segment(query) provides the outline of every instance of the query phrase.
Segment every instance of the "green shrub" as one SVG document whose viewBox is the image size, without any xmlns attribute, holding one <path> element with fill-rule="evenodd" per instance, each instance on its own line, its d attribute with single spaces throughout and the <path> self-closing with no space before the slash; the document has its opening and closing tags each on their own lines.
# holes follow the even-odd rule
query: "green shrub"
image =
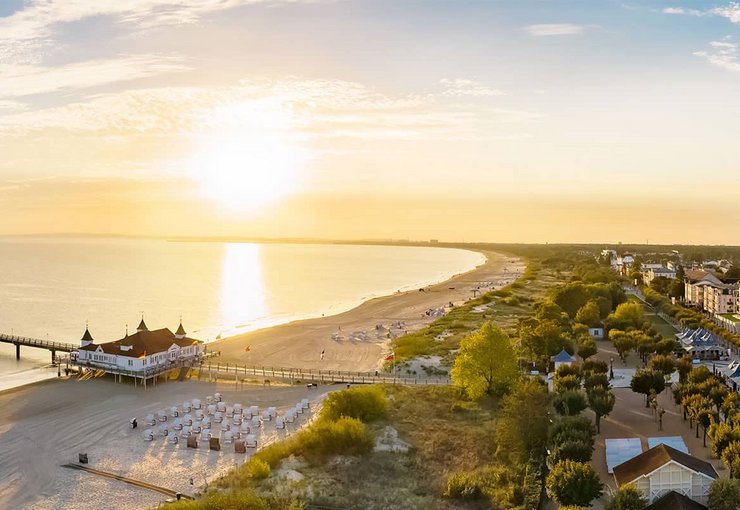
<svg viewBox="0 0 740 510">
<path fill-rule="evenodd" d="M 384 389 L 378 386 L 363 386 L 330 393 L 324 402 L 321 414 L 322 418 L 330 420 L 336 420 L 342 417 L 356 418 L 364 422 L 369 422 L 387 415 L 388 404 Z"/>
<path fill-rule="evenodd" d="M 269 477 L 271 470 L 270 465 L 266 462 L 258 458 L 254 457 L 247 462 L 247 470 L 250 478 L 257 480 L 261 480 Z"/>
<path fill-rule="evenodd" d="M 447 487 L 444 493 L 445 497 L 470 500 L 471 499 L 477 499 L 482 497 L 482 491 L 480 485 L 480 481 L 474 472 L 459 472 L 449 475 L 447 482 Z"/>
<path fill-rule="evenodd" d="M 369 453 L 373 448 L 375 444 L 374 434 L 359 419 L 347 417 L 342 417 L 335 421 L 320 420 L 313 425 L 296 436 L 297 449 L 307 457 L 321 457 L 331 455 L 359 455 Z"/>
</svg>

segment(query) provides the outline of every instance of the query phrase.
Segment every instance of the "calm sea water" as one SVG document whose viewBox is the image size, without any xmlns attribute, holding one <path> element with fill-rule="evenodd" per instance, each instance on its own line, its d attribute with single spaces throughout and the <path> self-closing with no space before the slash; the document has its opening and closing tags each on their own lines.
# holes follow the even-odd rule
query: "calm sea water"
<svg viewBox="0 0 740 510">
<path fill-rule="evenodd" d="M 114 340 L 135 329 L 143 313 L 149 329 L 164 327 L 176 329 L 180 315 L 190 336 L 206 340 L 303 318 L 333 314 L 350 309 L 371 298 L 434 283 L 471 269 L 485 260 L 481 254 L 462 250 L 439 248 L 375 246 L 171 242 L 154 240 L 54 238 L 0 238 L 0 332 L 78 343 L 87 322 L 96 341 Z M 48 362 L 50 355 L 47 351 L 27 348 L 22 349 L 22 362 L 15 362 L 13 346 L 0 343 L 0 389 L 21 377 L 19 373 Z M 35 377 L 26 373 L 22 378 Z"/>
</svg>

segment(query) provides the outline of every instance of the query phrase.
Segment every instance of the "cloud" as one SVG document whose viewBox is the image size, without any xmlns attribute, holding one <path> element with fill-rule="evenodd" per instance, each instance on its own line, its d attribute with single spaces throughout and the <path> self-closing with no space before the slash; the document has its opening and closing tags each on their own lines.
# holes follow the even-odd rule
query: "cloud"
<svg viewBox="0 0 740 510">
<path fill-rule="evenodd" d="M 734 72 L 740 72 L 740 63 L 737 52 L 738 45 L 735 43 L 731 43 L 729 37 L 721 41 L 710 41 L 711 51 L 698 51 L 693 53 L 693 55 L 703 58 L 711 64 L 726 70 Z"/>
<path fill-rule="evenodd" d="M 439 81 L 445 89 L 442 95 L 455 97 L 464 96 L 483 97 L 504 95 L 504 92 L 484 85 L 476 81 L 467 79 L 443 79 Z"/>
<path fill-rule="evenodd" d="M 480 103 L 470 105 L 452 101 L 457 95 L 413 95 L 389 96 L 357 83 L 338 80 L 307 80 L 293 78 L 277 81 L 245 81 L 230 87 L 171 87 L 131 90 L 90 96 L 87 100 L 56 107 L 0 115 L 0 135 L 22 137 L 31 133 L 61 130 L 82 136 L 87 133 L 99 139 L 105 137 L 130 137 L 144 134 L 172 136 L 277 130 L 298 142 L 331 138 L 384 139 L 416 140 L 421 139 L 508 139 L 528 136 L 517 128 L 541 116 L 530 112 L 503 109 Z M 481 97 L 490 96 L 490 90 L 483 94 L 464 79 L 464 91 L 472 90 Z M 453 81 L 458 89 L 462 84 Z"/>
<path fill-rule="evenodd" d="M 534 24 L 526 27 L 526 29 L 531 35 L 536 36 L 572 35 L 582 34 L 588 27 L 584 25 L 568 24 Z"/>
<path fill-rule="evenodd" d="M 713 14 L 726 18 L 734 23 L 740 23 L 740 3 L 736 2 L 732 2 L 724 7 L 719 7 L 715 8 L 710 11 Z"/>
<path fill-rule="evenodd" d="M 45 52 L 53 48 L 55 30 L 60 25 L 95 17 L 111 17 L 114 21 L 135 29 L 142 29 L 196 23 L 207 14 L 246 5 L 265 3 L 314 2 L 320 0 L 32 0 L 25 2 L 23 8 L 10 15 L 0 18 L 0 63 L 37 63 Z"/>
<path fill-rule="evenodd" d="M 183 57 L 175 55 L 125 55 L 117 57 L 93 60 L 53 67 L 31 64 L 22 65 L 16 64 L 0 64 L 0 98 L 12 98 L 59 91 L 93 87 L 122 81 L 133 80 L 187 69 Z"/>
</svg>

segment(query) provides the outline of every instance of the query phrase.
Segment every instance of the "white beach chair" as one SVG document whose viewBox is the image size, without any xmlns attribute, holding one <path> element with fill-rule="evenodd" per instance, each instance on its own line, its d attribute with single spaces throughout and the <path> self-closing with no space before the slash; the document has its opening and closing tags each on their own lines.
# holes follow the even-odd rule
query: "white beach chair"
<svg viewBox="0 0 740 510">
<path fill-rule="evenodd" d="M 201 422 L 202 428 L 210 428 L 211 426 L 211 420 L 210 418 L 206 416 Z"/>
<path fill-rule="evenodd" d="M 148 425 L 152 426 L 156 424 L 156 420 L 154 414 L 147 414 L 145 418 L 145 423 Z"/>
<path fill-rule="evenodd" d="M 165 424 L 161 424 L 159 427 L 159 434 L 163 437 L 164 437 L 168 436 L 169 432 L 169 431 L 166 425 Z"/>
<path fill-rule="evenodd" d="M 298 405 L 297 403 L 294 409 L 297 415 L 299 414 L 303 414 L 304 410 L 301 404 L 299 403 Z"/>
<path fill-rule="evenodd" d="M 257 446 L 257 438 L 254 434 L 249 434 L 244 437 L 245 445 L 249 448 L 256 448 Z"/>
<path fill-rule="evenodd" d="M 191 431 L 189 426 L 183 426 L 180 432 L 180 436 L 183 437 L 189 437 Z"/>
<path fill-rule="evenodd" d="M 254 415 L 251 420 L 251 428 L 254 430 L 258 429 L 260 426 L 260 419 L 258 415 Z"/>
<path fill-rule="evenodd" d="M 275 419 L 275 425 L 277 429 L 284 429 L 285 427 L 285 418 L 282 416 L 277 416 Z"/>
<path fill-rule="evenodd" d="M 208 395 L 206 398 L 206 404 L 210 405 L 211 404 L 215 401 L 213 396 L 212 395 Z"/>
<path fill-rule="evenodd" d="M 208 428 L 203 428 L 201 432 L 201 439 L 204 441 L 208 441 L 212 436 L 211 430 Z"/>
<path fill-rule="evenodd" d="M 173 445 L 178 444 L 178 436 L 175 434 L 170 434 L 167 439 L 168 443 Z"/>
<path fill-rule="evenodd" d="M 221 393 L 218 392 L 214 394 L 214 401 L 216 402 L 220 402 L 222 401 L 222 397 Z"/>
<path fill-rule="evenodd" d="M 230 426 L 229 422 L 226 420 L 224 420 L 221 425 L 221 428 L 222 432 L 228 431 L 230 427 Z"/>
<path fill-rule="evenodd" d="M 233 443 L 234 437 L 233 438 L 233 433 L 230 431 L 225 431 L 223 437 L 223 441 L 226 445 L 227 444 Z"/>
<path fill-rule="evenodd" d="M 226 403 L 224 402 L 218 402 L 217 405 L 217 411 L 224 413 L 226 410 Z"/>
<path fill-rule="evenodd" d="M 250 407 L 250 415 L 253 416 L 259 416 L 259 407 L 255 405 L 251 406 Z"/>
<path fill-rule="evenodd" d="M 216 404 L 211 404 L 207 406 L 207 414 L 212 416 L 213 415 L 217 412 L 217 408 Z"/>
<path fill-rule="evenodd" d="M 310 405 L 309 399 L 305 398 L 301 400 L 301 405 L 303 408 L 304 409 L 309 409 Z"/>
<path fill-rule="evenodd" d="M 225 413 L 224 413 L 226 417 L 231 418 L 234 414 L 234 410 L 232 406 L 226 406 Z"/>
<path fill-rule="evenodd" d="M 232 420 L 232 421 L 235 425 L 239 425 L 242 423 L 242 419 L 241 415 L 235 414 L 234 413 Z"/>
<path fill-rule="evenodd" d="M 173 418 L 175 418 L 179 416 L 179 412 L 177 407 L 175 406 L 174 406 L 170 408 L 170 416 Z"/>
<path fill-rule="evenodd" d="M 284 417 L 286 422 L 289 423 L 293 423 L 295 420 L 295 409 L 288 409 L 285 413 Z"/>
<path fill-rule="evenodd" d="M 241 435 L 248 434 L 252 431 L 251 430 L 249 422 L 245 421 L 243 421 L 240 426 L 240 431 Z"/>
<path fill-rule="evenodd" d="M 192 407 L 195 409 L 201 409 L 202 407 L 202 403 L 200 399 L 193 399 L 192 403 Z"/>
<path fill-rule="evenodd" d="M 268 410 L 264 410 L 262 416 L 263 421 L 270 421 L 272 417 L 271 416 Z"/>
<path fill-rule="evenodd" d="M 180 418 L 176 418 L 173 423 L 173 429 L 176 430 L 182 430 L 183 426 L 182 421 Z"/>
<path fill-rule="evenodd" d="M 183 424 L 187 426 L 191 426 L 193 422 L 193 419 L 191 414 L 186 414 L 183 418 Z"/>
<path fill-rule="evenodd" d="M 234 414 L 242 415 L 243 411 L 243 407 L 242 404 L 240 404 L 236 403 L 235 405 L 234 403 L 233 410 Z"/>
<path fill-rule="evenodd" d="M 192 426 L 191 428 L 191 432 L 194 434 L 200 434 L 202 428 L 201 423 L 200 421 L 195 421 Z"/>
<path fill-rule="evenodd" d="M 277 416 L 277 408 L 275 407 L 268 407 L 268 409 L 267 410 L 272 419 L 275 419 Z"/>
<path fill-rule="evenodd" d="M 154 437 L 153 431 L 150 429 L 146 429 L 143 434 L 143 437 L 145 441 L 153 441 Z"/>
<path fill-rule="evenodd" d="M 202 420 L 204 417 L 204 411 L 201 409 L 197 409 L 195 412 L 195 419 L 200 420 Z"/>
<path fill-rule="evenodd" d="M 213 422 L 217 423 L 221 423 L 223 420 L 223 414 L 219 411 L 218 411 L 214 414 L 213 421 Z"/>
<path fill-rule="evenodd" d="M 166 422 L 168 418 L 167 414 L 165 410 L 160 410 L 158 413 L 158 420 L 161 422 Z"/>
<path fill-rule="evenodd" d="M 192 405 L 190 401 L 185 401 L 182 406 L 183 408 L 183 412 L 187 413 L 192 411 Z"/>
</svg>

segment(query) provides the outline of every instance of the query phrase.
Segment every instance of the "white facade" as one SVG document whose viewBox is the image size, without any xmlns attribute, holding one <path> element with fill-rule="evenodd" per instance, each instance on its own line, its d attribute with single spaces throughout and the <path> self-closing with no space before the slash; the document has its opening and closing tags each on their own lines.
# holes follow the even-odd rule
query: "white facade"
<svg viewBox="0 0 740 510">
<path fill-rule="evenodd" d="M 182 360 L 193 358 L 202 354 L 202 344 L 198 344 L 185 347 L 180 347 L 173 343 L 167 350 L 162 352 L 149 354 L 143 357 L 133 357 L 123 354 L 106 354 L 100 346 L 94 351 L 81 350 L 77 352 L 79 361 L 90 363 L 97 365 L 103 370 L 113 368 L 141 372 L 148 369 L 154 369 L 166 366 Z"/>
<path fill-rule="evenodd" d="M 631 482 L 637 486 L 647 499 L 651 503 L 673 490 L 690 498 L 695 501 L 706 505 L 710 487 L 714 479 L 703 473 L 696 472 L 674 461 L 670 461 L 654 471 L 642 476 Z"/>
</svg>

